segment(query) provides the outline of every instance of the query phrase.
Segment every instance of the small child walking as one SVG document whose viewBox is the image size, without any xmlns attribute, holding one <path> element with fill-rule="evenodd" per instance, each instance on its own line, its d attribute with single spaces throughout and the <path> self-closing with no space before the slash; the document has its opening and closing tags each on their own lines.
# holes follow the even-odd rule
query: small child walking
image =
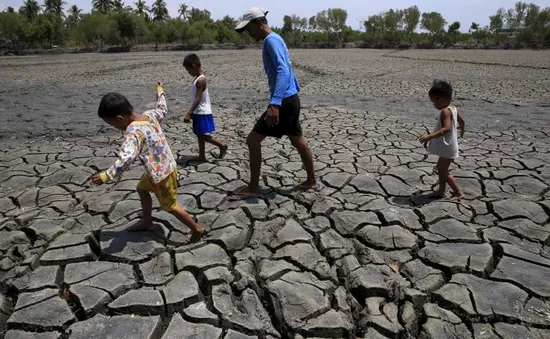
<svg viewBox="0 0 550 339">
<path fill-rule="evenodd" d="M 459 155 L 457 125 L 460 130 L 460 136 L 464 136 L 465 123 L 454 105 L 451 104 L 453 91 L 451 84 L 445 81 L 435 80 L 429 92 L 429 96 L 435 108 L 440 111 L 436 119 L 436 125 L 433 133 L 421 136 L 419 139 L 429 153 L 439 156 L 436 168 L 439 176 L 439 189 L 431 194 L 429 198 L 445 198 L 447 182 L 454 192 L 452 199 L 457 200 L 465 197 L 459 186 L 455 178 L 449 174 L 449 169 L 450 165 Z"/>
<path fill-rule="evenodd" d="M 162 209 L 172 214 L 179 220 L 191 229 L 192 233 L 189 243 L 198 242 L 205 232 L 177 202 L 177 165 L 160 125 L 167 112 L 167 107 L 162 83 L 158 82 L 156 86 L 157 96 L 157 108 L 140 114 L 136 112 L 125 96 L 118 93 L 108 93 L 102 98 L 98 110 L 98 115 L 108 124 L 123 132 L 123 139 L 118 158 L 114 164 L 105 171 L 93 176 L 92 181 L 96 184 L 103 184 L 120 177 L 130 166 L 137 157 L 144 166 L 146 171 L 141 178 L 137 186 L 143 212 L 143 222 L 133 227 L 130 231 L 137 231 L 154 230 L 152 215 L 152 200 L 150 192 L 154 193 L 159 202 Z"/>
<path fill-rule="evenodd" d="M 207 85 L 206 77 L 203 72 L 200 59 L 196 54 L 189 54 L 184 58 L 183 65 L 189 74 L 194 77 L 191 86 L 191 105 L 184 118 L 184 122 L 188 123 L 192 120 L 193 133 L 197 136 L 199 147 L 199 155 L 194 161 L 206 162 L 205 147 L 205 143 L 209 143 L 218 147 L 219 151 L 218 159 L 223 159 L 227 152 L 228 147 L 222 142 L 210 135 L 216 130 L 212 113 L 211 102 Z"/>
</svg>

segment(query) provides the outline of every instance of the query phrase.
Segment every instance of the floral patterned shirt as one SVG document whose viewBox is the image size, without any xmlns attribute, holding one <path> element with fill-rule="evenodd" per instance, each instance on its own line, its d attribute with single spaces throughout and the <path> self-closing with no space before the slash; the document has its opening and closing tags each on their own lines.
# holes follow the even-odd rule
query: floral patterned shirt
<svg viewBox="0 0 550 339">
<path fill-rule="evenodd" d="M 102 180 L 105 183 L 120 177 L 124 171 L 128 169 L 137 157 L 145 167 L 147 172 L 150 176 L 153 183 L 159 183 L 174 171 L 178 167 L 160 125 L 167 112 L 167 106 L 163 90 L 160 86 L 157 90 L 157 108 L 142 113 L 149 118 L 148 121 L 134 121 L 127 127 L 124 133 L 122 144 L 117 160 L 110 168 L 100 174 Z"/>
</svg>

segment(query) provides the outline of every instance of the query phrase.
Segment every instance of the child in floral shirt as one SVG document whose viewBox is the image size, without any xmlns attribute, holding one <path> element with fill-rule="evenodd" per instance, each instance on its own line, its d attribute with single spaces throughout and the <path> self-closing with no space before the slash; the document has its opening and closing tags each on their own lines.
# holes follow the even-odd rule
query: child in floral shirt
<svg viewBox="0 0 550 339">
<path fill-rule="evenodd" d="M 152 201 L 150 192 L 154 193 L 158 200 L 162 209 L 171 213 L 192 230 L 191 242 L 199 241 L 205 232 L 177 202 L 177 165 L 160 125 L 167 112 L 167 107 L 162 83 L 157 82 L 157 108 L 140 114 L 135 111 L 127 99 L 119 93 L 108 93 L 102 98 L 98 110 L 98 114 L 106 123 L 124 132 L 119 158 L 111 167 L 93 177 L 92 181 L 97 184 L 103 184 L 120 177 L 125 172 L 137 157 L 145 167 L 146 172 L 139 181 L 137 188 L 143 211 L 144 222 L 136 226 L 132 230 L 153 230 L 154 226 L 152 218 Z"/>
</svg>

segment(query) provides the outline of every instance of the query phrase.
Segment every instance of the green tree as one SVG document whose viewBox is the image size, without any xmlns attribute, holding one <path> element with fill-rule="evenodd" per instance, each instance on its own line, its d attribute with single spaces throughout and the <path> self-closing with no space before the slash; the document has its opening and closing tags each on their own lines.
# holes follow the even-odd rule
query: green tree
<svg viewBox="0 0 550 339">
<path fill-rule="evenodd" d="M 137 35 L 137 26 L 136 22 L 131 14 L 127 11 L 121 10 L 115 16 L 115 20 L 117 24 L 117 27 L 120 38 L 123 45 L 133 44 L 132 43 L 135 39 Z"/>
<path fill-rule="evenodd" d="M 431 34 L 434 44 L 437 38 L 437 37 L 441 35 L 444 31 L 444 26 L 446 25 L 446 21 L 439 12 L 432 12 L 428 13 L 422 13 L 421 28 L 426 30 Z"/>
<path fill-rule="evenodd" d="M 136 9 L 135 7 L 134 13 L 138 16 L 147 20 L 149 19 L 149 14 L 147 14 L 151 11 L 144 0 L 139 0 L 135 3 Z"/>
<path fill-rule="evenodd" d="M 482 35 L 480 31 L 480 25 L 474 22 L 472 22 L 469 31 L 476 40 L 478 44 L 479 44 L 481 36 Z"/>
<path fill-rule="evenodd" d="M 64 6 L 67 3 L 61 0 L 45 0 L 44 5 L 44 12 L 53 14 L 58 17 L 63 17 L 65 16 L 63 10 L 64 10 Z"/>
<path fill-rule="evenodd" d="M 69 9 L 69 17 L 71 17 L 78 21 L 79 20 L 81 19 L 82 13 L 82 9 L 81 9 L 76 5 L 72 5 Z"/>
<path fill-rule="evenodd" d="M 453 36 L 453 43 L 456 43 L 457 39 L 457 36 L 459 32 L 461 24 L 457 21 L 454 21 L 448 28 L 448 32 L 450 36 Z"/>
<path fill-rule="evenodd" d="M 22 7 L 18 11 L 25 16 L 25 17 L 31 21 L 33 21 L 40 12 L 41 9 L 40 6 L 36 0 L 25 0 Z"/>
<path fill-rule="evenodd" d="M 374 40 L 376 40 L 379 36 L 379 34 L 384 32 L 385 28 L 384 19 L 382 15 L 373 15 L 368 17 L 364 24 L 367 34 Z"/>
<path fill-rule="evenodd" d="M 166 20 L 169 18 L 168 11 L 165 0 L 155 0 L 151 8 L 152 20 L 156 22 L 161 22 Z"/>
<path fill-rule="evenodd" d="M 27 34 L 28 30 L 28 22 L 24 14 L 12 12 L 4 12 L 0 14 L 0 31 L 3 37 L 11 41 L 13 47 L 15 51 L 19 53 L 21 49 L 24 42 L 28 40 Z"/>
<path fill-rule="evenodd" d="M 79 42 L 89 47 L 98 47 L 103 49 L 104 42 L 113 40 L 113 37 L 117 35 L 118 31 L 117 24 L 111 15 L 107 15 L 100 12 L 96 12 L 94 13 L 82 15 L 82 19 L 78 23 L 75 30 L 75 39 Z"/>
<path fill-rule="evenodd" d="M 420 21 L 421 14 L 419 8 L 415 5 L 404 10 L 404 16 L 405 30 L 407 33 L 409 37 L 411 43 L 413 42 L 414 32 L 418 26 Z"/>
<path fill-rule="evenodd" d="M 196 8 L 192 7 L 188 14 L 188 20 L 191 24 L 195 22 L 205 21 L 206 22 L 211 22 L 214 20 L 212 20 L 210 11 L 209 11 L 205 9 L 203 10 Z"/>
<path fill-rule="evenodd" d="M 79 20 L 81 20 L 82 16 L 82 11 L 77 5 L 73 5 L 69 8 L 68 12 L 68 16 L 65 22 L 66 26 L 71 29 L 75 28 Z"/>
<path fill-rule="evenodd" d="M 308 29 L 311 31 L 316 31 L 318 27 L 316 21 L 316 16 L 313 16 L 308 19 Z"/>
<path fill-rule="evenodd" d="M 395 9 L 391 9 L 383 14 L 383 18 L 384 26 L 390 37 L 393 42 L 400 42 L 400 33 L 403 28 L 404 24 L 403 17 L 404 19 L 404 12 L 401 10 Z"/>
<path fill-rule="evenodd" d="M 6 10 L 7 13 L 14 13 L 15 11 L 15 10 L 12 6 L 8 6 Z"/>
<path fill-rule="evenodd" d="M 188 18 L 188 5 L 184 3 L 183 3 L 179 5 L 178 14 L 179 14 L 179 18 L 183 19 L 185 22 Z"/>
<path fill-rule="evenodd" d="M 292 20 L 290 16 L 289 15 L 285 15 L 283 18 L 283 26 L 281 30 L 281 34 L 283 35 L 287 35 L 291 32 L 293 31 L 292 22 Z"/>
<path fill-rule="evenodd" d="M 101 13 L 105 14 L 113 10 L 114 4 L 113 5 L 113 0 L 92 0 L 92 4 L 93 10 Z"/>
<path fill-rule="evenodd" d="M 315 20 L 317 27 L 323 31 L 327 36 L 329 42 L 331 37 L 331 36 L 335 36 L 337 40 L 339 45 L 343 42 L 343 31 L 346 26 L 347 15 L 347 11 L 343 9 L 337 8 L 332 8 L 330 9 L 321 11 L 316 15 Z"/>
<path fill-rule="evenodd" d="M 497 44 L 498 46 L 500 43 L 500 37 L 499 30 L 504 29 L 505 12 L 504 8 L 499 8 L 501 9 L 497 10 L 496 14 L 492 16 L 490 16 L 490 23 L 489 27 L 491 32 L 495 36 Z"/>
<path fill-rule="evenodd" d="M 126 6 L 123 0 L 113 0 L 113 10 L 119 12 L 124 11 L 131 12 L 132 10 L 133 9 L 129 6 Z"/>
<path fill-rule="evenodd" d="M 165 23 L 161 21 L 153 21 L 150 26 L 150 30 L 153 38 L 153 40 L 155 43 L 155 49 L 158 49 L 158 45 L 166 40 L 166 36 Z"/>
</svg>

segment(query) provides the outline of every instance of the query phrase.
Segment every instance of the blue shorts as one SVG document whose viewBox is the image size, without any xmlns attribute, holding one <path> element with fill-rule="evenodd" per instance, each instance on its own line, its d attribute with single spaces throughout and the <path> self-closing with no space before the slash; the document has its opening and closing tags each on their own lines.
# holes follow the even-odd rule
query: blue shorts
<svg viewBox="0 0 550 339">
<path fill-rule="evenodd" d="M 196 114 L 192 114 L 192 121 L 193 133 L 198 136 L 207 135 L 215 131 L 215 126 L 213 116 L 212 114 L 203 115 L 203 114 L 198 115 Z"/>
</svg>

